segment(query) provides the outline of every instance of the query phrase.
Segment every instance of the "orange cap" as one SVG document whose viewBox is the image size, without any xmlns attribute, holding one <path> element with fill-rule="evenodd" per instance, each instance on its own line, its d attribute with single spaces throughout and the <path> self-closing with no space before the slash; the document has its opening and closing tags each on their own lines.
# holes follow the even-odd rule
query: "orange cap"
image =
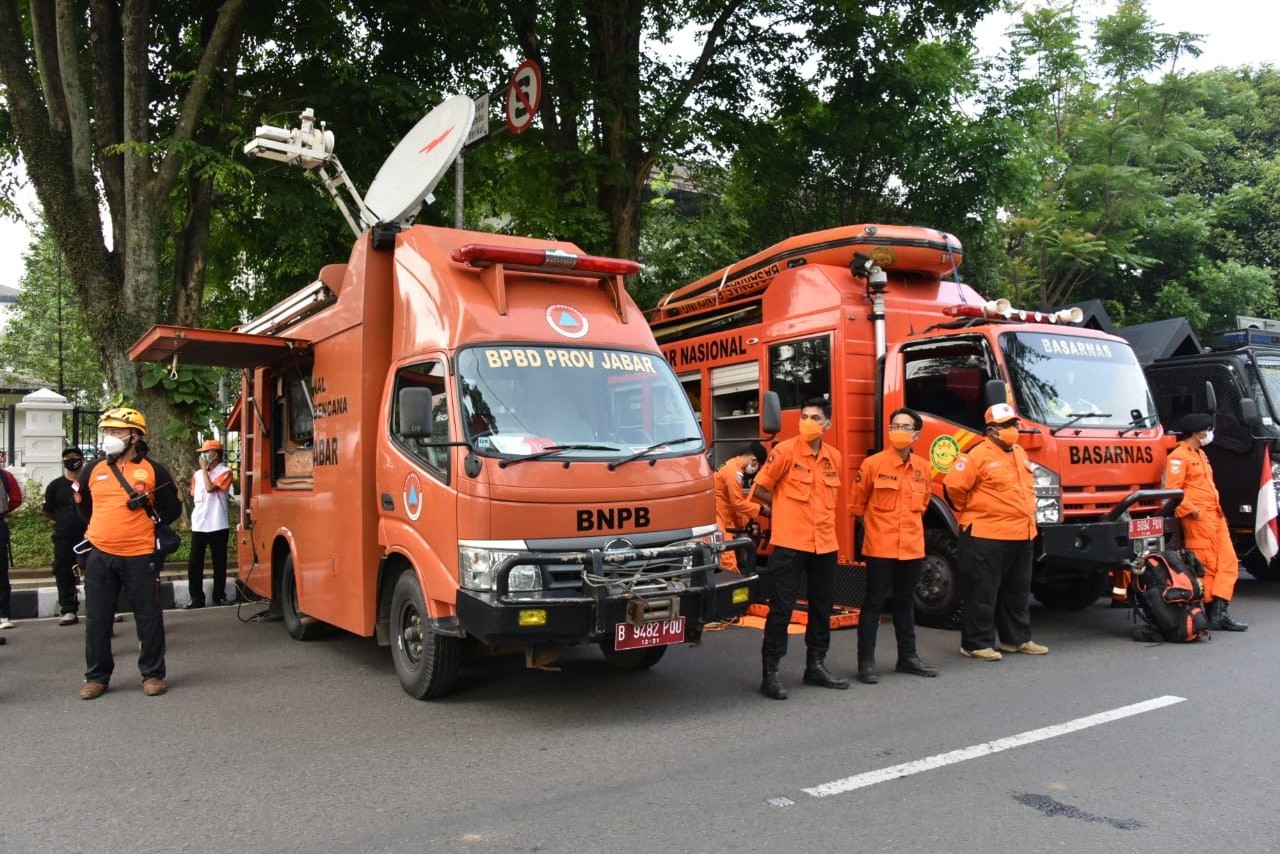
<svg viewBox="0 0 1280 854">
<path fill-rule="evenodd" d="M 224 449 L 223 443 L 217 440 L 208 440 L 201 445 L 196 452 L 217 451 L 222 452 Z"/>
<path fill-rule="evenodd" d="M 985 424 L 995 424 L 1017 419 L 1017 414 L 1013 407 L 1007 403 L 997 403 L 987 409 L 985 415 Z"/>
</svg>

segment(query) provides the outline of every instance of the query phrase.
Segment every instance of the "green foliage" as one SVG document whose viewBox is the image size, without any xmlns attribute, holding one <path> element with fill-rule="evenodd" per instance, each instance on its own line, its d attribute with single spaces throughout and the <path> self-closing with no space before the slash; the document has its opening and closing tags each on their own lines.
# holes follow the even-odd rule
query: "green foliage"
<svg viewBox="0 0 1280 854">
<path fill-rule="evenodd" d="M 191 416 L 189 422 L 172 422 L 165 424 L 163 434 L 166 440 L 177 443 L 189 436 L 193 430 L 207 432 L 210 425 L 218 422 L 222 413 L 219 402 L 218 385 L 219 381 L 218 374 L 211 368 L 179 364 L 175 366 L 155 363 L 141 365 L 141 386 L 147 389 L 161 388 L 169 400 Z"/>
<path fill-rule="evenodd" d="M 0 358 L 7 369 L 39 381 L 65 395 L 71 403 L 92 408 L 102 404 L 106 390 L 106 378 L 101 359 L 82 326 L 79 298 L 68 277 L 61 255 L 44 229 L 40 227 L 24 258 L 26 265 L 16 305 L 0 342 Z"/>
</svg>

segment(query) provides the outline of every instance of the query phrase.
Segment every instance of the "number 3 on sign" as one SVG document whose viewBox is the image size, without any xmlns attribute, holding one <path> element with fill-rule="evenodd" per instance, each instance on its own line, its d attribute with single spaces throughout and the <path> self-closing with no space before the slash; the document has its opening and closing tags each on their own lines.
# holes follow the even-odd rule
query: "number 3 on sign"
<svg viewBox="0 0 1280 854">
<path fill-rule="evenodd" d="M 525 60 L 516 69 L 512 76 L 507 91 L 505 115 L 507 127 L 514 134 L 521 134 L 530 127 L 540 105 L 542 85 L 540 69 L 536 63 L 531 60 Z"/>
</svg>

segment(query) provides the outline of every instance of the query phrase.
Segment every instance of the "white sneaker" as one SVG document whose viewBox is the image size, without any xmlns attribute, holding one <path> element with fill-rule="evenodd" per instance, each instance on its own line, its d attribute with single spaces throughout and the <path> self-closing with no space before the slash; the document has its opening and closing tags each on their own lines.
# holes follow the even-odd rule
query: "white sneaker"
<svg viewBox="0 0 1280 854">
<path fill-rule="evenodd" d="M 71 612 L 65 612 L 58 621 L 58 626 L 63 626 L 74 625 L 78 623 L 78 614 Z"/>
<path fill-rule="evenodd" d="M 5 630 L 14 628 L 14 623 L 10 621 L 7 617 L 0 617 L 0 630 Z"/>
</svg>

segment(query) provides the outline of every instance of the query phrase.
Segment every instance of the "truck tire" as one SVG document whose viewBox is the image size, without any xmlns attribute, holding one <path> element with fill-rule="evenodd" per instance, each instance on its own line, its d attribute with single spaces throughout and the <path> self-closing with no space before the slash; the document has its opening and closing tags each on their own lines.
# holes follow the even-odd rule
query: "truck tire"
<svg viewBox="0 0 1280 854">
<path fill-rule="evenodd" d="M 1280 559 L 1268 561 L 1256 547 L 1246 553 L 1242 561 L 1246 569 L 1254 578 L 1265 581 L 1280 581 Z"/>
<path fill-rule="evenodd" d="M 606 660 L 612 668 L 622 671 L 638 671 L 650 668 L 659 662 L 665 654 L 667 646 L 660 646 L 636 649 L 618 650 L 614 648 L 614 640 L 611 636 L 600 641 L 599 645 Z"/>
<path fill-rule="evenodd" d="M 429 613 L 416 573 L 410 568 L 400 574 L 393 589 L 391 605 L 391 653 L 397 674 L 406 693 L 419 700 L 428 700 L 446 696 L 453 688 L 459 672 L 462 639 L 438 634 L 431 630 Z"/>
<path fill-rule="evenodd" d="M 1083 578 L 1032 585 L 1032 593 L 1044 607 L 1051 610 L 1064 611 L 1082 610 L 1094 604 L 1110 587 L 1110 576 L 1106 573 L 1100 573 Z"/>
<path fill-rule="evenodd" d="M 286 557 L 281 571 L 280 594 L 280 602 L 282 621 L 287 632 L 294 640 L 309 641 L 322 637 L 326 631 L 326 624 L 307 615 L 299 609 L 297 585 L 292 554 Z"/>
<path fill-rule="evenodd" d="M 947 629 L 955 629 L 959 627 L 960 614 L 963 603 L 958 574 L 958 548 L 956 539 L 947 529 L 931 528 L 925 531 L 926 556 L 923 561 L 920 581 L 915 592 L 915 614 L 917 624 Z"/>
</svg>

